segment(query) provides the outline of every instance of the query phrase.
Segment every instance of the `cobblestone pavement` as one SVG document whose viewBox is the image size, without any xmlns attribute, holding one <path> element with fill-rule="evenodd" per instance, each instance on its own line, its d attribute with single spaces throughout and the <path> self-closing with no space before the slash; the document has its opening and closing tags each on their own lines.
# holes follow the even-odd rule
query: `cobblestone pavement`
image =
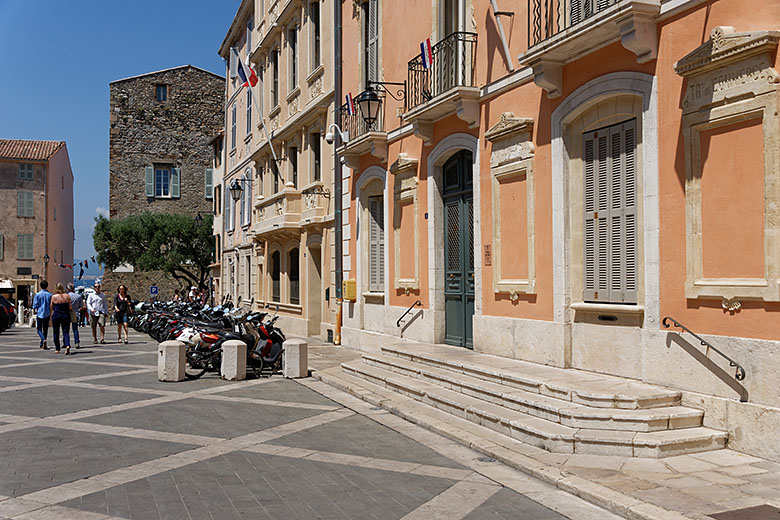
<svg viewBox="0 0 780 520">
<path fill-rule="evenodd" d="M 604 520 L 617 518 L 604 510 L 437 435 L 312 380 L 290 381 L 277 377 L 226 383 L 211 373 L 196 381 L 161 383 L 156 380 L 156 344 L 138 333 L 131 333 L 131 344 L 91 345 L 89 340 L 70 357 L 39 349 L 36 331 L 19 327 L 0 334 L 0 518 L 29 519 L 240 519 L 244 518 L 325 519 L 453 519 Z M 316 365 L 318 347 L 313 347 L 313 359 Z"/>
</svg>

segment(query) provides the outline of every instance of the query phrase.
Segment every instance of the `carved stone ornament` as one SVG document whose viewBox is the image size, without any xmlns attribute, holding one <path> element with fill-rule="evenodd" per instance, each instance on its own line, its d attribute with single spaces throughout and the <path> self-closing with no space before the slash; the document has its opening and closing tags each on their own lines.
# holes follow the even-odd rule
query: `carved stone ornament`
<svg viewBox="0 0 780 520">
<path fill-rule="evenodd" d="M 706 106 L 721 104 L 722 102 L 748 95 L 752 97 L 775 90 L 780 82 L 780 77 L 773 67 L 773 55 L 780 39 L 780 31 L 766 31 L 736 32 L 733 27 L 719 26 L 713 29 L 710 40 L 687 55 L 675 64 L 675 71 L 688 80 L 687 90 L 682 106 L 684 112 L 696 111 Z"/>
<path fill-rule="evenodd" d="M 416 169 L 418 164 L 418 159 L 410 157 L 405 153 L 399 153 L 396 160 L 392 163 L 389 169 L 391 173 L 395 174 L 404 170 L 411 169 Z"/>
<path fill-rule="evenodd" d="M 501 114 L 499 122 L 489 129 L 485 134 L 485 139 L 492 142 L 510 137 L 515 134 L 525 132 L 530 134 L 533 129 L 533 118 L 525 118 L 515 117 L 512 112 L 505 112 Z"/>
<path fill-rule="evenodd" d="M 722 303 L 722 309 L 733 312 L 739 311 L 741 308 L 741 301 L 736 298 L 726 299 L 728 298 L 723 298 Z"/>
</svg>

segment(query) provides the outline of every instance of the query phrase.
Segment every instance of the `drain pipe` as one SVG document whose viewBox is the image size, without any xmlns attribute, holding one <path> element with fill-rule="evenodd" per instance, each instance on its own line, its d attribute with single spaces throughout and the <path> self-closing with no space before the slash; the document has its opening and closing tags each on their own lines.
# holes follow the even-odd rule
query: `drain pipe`
<svg viewBox="0 0 780 520">
<path fill-rule="evenodd" d="M 341 345 L 342 308 L 343 252 L 342 227 L 342 165 L 335 150 L 338 145 L 338 141 L 334 141 L 334 213 L 336 270 L 335 277 L 335 291 L 337 311 L 334 339 L 334 345 Z M 342 86 L 342 0 L 333 0 L 334 6 L 334 94 L 334 123 L 340 126 L 340 105 Z"/>
</svg>

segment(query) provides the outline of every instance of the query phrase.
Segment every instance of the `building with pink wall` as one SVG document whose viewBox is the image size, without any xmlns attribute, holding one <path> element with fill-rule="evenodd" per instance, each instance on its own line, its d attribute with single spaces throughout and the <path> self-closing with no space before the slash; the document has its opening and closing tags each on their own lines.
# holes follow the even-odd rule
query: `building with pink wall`
<svg viewBox="0 0 780 520">
<path fill-rule="evenodd" d="M 338 150 L 347 162 L 344 205 L 344 278 L 357 282 L 356 300 L 344 303 L 343 344 L 369 349 L 406 340 L 451 345 L 541 364 L 613 375 L 679 389 L 685 403 L 705 410 L 705 426 L 729 432 L 729 447 L 780 460 L 780 391 L 773 381 L 780 368 L 780 156 L 778 45 L 780 37 L 780 11 L 774 3 L 696 0 L 507 2 L 476 0 L 389 3 L 370 0 L 343 3 L 343 89 L 358 101 L 379 98 L 378 113 L 366 113 L 370 105 L 359 103 L 353 116 L 342 106 L 340 127 L 351 132 L 349 142 Z M 690 335 L 670 333 L 663 323 L 670 316 L 716 345 L 745 369 L 747 377 L 738 380 L 728 361 L 712 355 L 705 361 L 694 353 L 700 343 Z M 424 63 L 419 44 L 430 37 L 433 62 Z M 396 321 L 419 300 L 409 320 Z"/>
<path fill-rule="evenodd" d="M 73 176 L 65 141 L 37 141 L 0 139 L 0 207 L 6 208 L 6 217 L 0 225 L 0 277 L 13 280 L 15 290 L 14 299 L 26 302 L 28 296 L 38 290 L 40 279 L 47 279 L 51 285 L 73 281 L 72 270 L 59 267 L 59 264 L 72 264 L 74 239 Z"/>
</svg>

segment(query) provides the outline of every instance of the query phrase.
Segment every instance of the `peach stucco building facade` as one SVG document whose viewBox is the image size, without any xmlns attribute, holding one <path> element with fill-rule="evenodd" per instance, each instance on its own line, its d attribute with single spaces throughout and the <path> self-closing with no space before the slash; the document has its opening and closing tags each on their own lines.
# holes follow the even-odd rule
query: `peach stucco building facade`
<svg viewBox="0 0 780 520">
<path fill-rule="evenodd" d="M 488 0 L 435 0 L 431 2 L 343 1 L 343 92 L 358 100 L 370 86 L 382 101 L 375 121 L 366 121 L 358 102 L 354 116 L 342 105 L 340 125 L 351 134 L 339 151 L 350 167 L 344 169 L 344 279 L 357 282 L 356 299 L 344 303 L 343 344 L 368 350 L 403 339 L 448 344 L 527 361 L 621 376 L 682 390 L 685 404 L 706 409 L 705 426 L 729 431 L 731 448 L 780 459 L 780 388 L 774 381 L 780 369 L 780 124 L 778 113 L 780 13 L 779 2 L 672 0 L 586 2 L 497 2 L 498 15 Z M 677 327 L 663 326 L 668 316 L 705 338 L 745 369 L 745 379 L 735 378 L 735 368 Z M 430 37 L 433 60 L 426 69 L 419 47 Z"/>
</svg>

